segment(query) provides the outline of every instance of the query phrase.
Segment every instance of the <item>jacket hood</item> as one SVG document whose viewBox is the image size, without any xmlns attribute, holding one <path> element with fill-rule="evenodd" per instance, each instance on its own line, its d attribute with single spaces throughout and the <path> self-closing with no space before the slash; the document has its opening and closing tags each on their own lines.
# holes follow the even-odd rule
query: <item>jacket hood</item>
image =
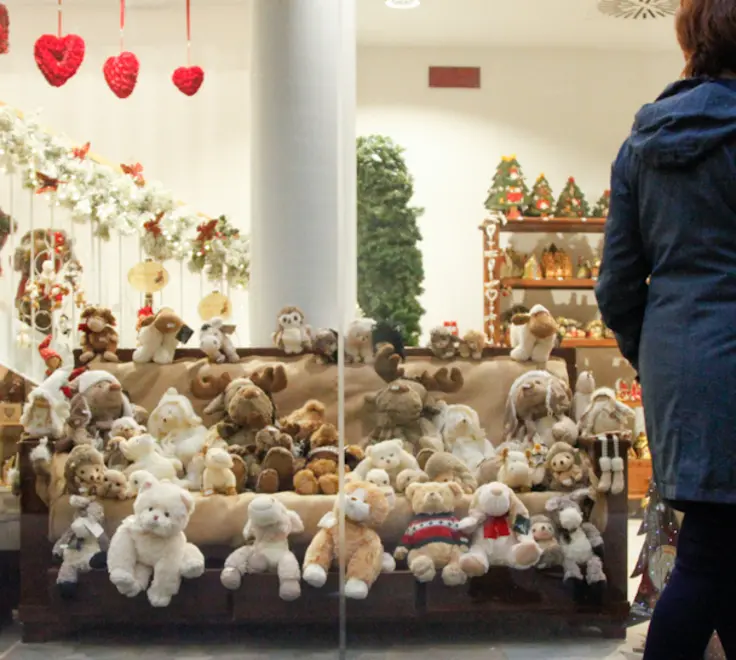
<svg viewBox="0 0 736 660">
<path fill-rule="evenodd" d="M 630 140 L 631 149 L 648 165 L 660 168 L 689 166 L 702 159 L 725 142 L 736 139 L 736 80 L 726 79 L 691 78 L 676 82 L 668 87 L 655 102 L 643 106 L 636 117 Z"/>
</svg>

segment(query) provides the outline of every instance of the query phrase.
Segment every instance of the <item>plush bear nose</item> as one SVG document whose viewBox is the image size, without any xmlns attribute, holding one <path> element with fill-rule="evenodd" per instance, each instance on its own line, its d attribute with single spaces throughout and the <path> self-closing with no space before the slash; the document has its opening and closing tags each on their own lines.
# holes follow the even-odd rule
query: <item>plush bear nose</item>
<svg viewBox="0 0 736 660">
<path fill-rule="evenodd" d="M 121 385 L 118 383 L 110 383 L 109 388 L 110 391 L 117 391 L 121 390 Z"/>
<path fill-rule="evenodd" d="M 503 494 L 503 489 L 499 486 L 495 486 L 490 489 L 492 494 L 495 496 L 499 496 Z"/>
<path fill-rule="evenodd" d="M 154 521 L 156 521 L 160 518 L 159 517 L 158 515 L 154 515 L 153 518 Z"/>
<path fill-rule="evenodd" d="M 253 399 L 258 397 L 258 390 L 257 390 L 253 388 L 248 388 L 242 393 L 243 398 L 248 399 Z"/>
</svg>

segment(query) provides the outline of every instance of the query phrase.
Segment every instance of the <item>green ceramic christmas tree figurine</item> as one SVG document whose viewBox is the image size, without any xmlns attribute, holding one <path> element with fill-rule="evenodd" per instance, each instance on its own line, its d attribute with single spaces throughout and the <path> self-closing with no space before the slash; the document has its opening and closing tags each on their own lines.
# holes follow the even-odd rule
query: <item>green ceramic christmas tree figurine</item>
<svg viewBox="0 0 736 660">
<path fill-rule="evenodd" d="M 487 209 L 504 212 L 508 219 L 516 219 L 521 217 L 525 199 L 528 193 L 528 188 L 524 180 L 523 174 L 519 163 L 514 155 L 510 156 L 504 156 L 496 171 L 485 205 Z"/>
<path fill-rule="evenodd" d="M 555 203 L 554 197 L 549 183 L 544 174 L 540 174 L 526 200 L 526 215 L 533 217 L 547 217 L 551 215 L 553 211 Z"/>
<path fill-rule="evenodd" d="M 598 201 L 595 205 L 593 209 L 591 217 L 598 218 L 607 218 L 609 213 L 610 205 L 610 190 L 606 190 Z"/>
<path fill-rule="evenodd" d="M 583 193 L 576 183 L 574 177 L 569 178 L 558 199 L 555 211 L 556 217 L 565 218 L 582 218 L 589 217 L 589 207 Z"/>
</svg>

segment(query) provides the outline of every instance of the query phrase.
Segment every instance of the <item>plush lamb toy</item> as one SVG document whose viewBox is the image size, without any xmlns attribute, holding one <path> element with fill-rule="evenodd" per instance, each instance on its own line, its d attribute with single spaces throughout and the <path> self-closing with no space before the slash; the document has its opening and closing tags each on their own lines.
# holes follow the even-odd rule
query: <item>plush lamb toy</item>
<svg viewBox="0 0 736 660">
<path fill-rule="evenodd" d="M 57 583 L 61 596 L 67 598 L 75 595 L 78 581 L 80 574 L 91 571 L 90 561 L 100 553 L 107 549 L 108 541 L 102 526 L 104 519 L 104 510 L 100 504 L 83 496 L 72 495 L 70 499 L 70 505 L 76 510 L 74 518 L 69 528 L 59 539 L 55 544 L 52 551 L 54 556 L 62 560 L 62 564 L 58 572 Z"/>
<path fill-rule="evenodd" d="M 204 573 L 205 561 L 202 552 L 187 540 L 184 532 L 195 506 L 194 499 L 189 492 L 174 484 L 154 481 L 143 482 L 134 504 L 134 514 L 123 521 L 112 538 L 108 553 L 108 568 L 110 579 L 121 594 L 133 598 L 146 589 L 149 601 L 153 607 L 166 607 L 179 591 L 182 578 L 189 579 L 199 577 Z"/>
<path fill-rule="evenodd" d="M 173 481 L 177 480 L 177 473 L 182 470 L 181 462 L 176 458 L 165 456 L 158 451 L 155 439 L 149 433 L 120 441 L 120 448 L 124 455 L 132 463 L 123 471 L 127 477 L 139 470 L 146 470 L 160 480 L 168 480 Z"/>
<path fill-rule="evenodd" d="M 243 534 L 245 540 L 255 539 L 253 544 L 244 546 L 231 553 L 226 560 L 221 576 L 221 582 L 227 589 L 236 590 L 241 586 L 242 578 L 245 574 L 276 571 L 279 578 L 279 594 L 282 599 L 288 601 L 297 599 L 301 594 L 300 582 L 301 576 L 299 564 L 295 556 L 290 550 L 288 540 L 289 535 L 304 532 L 303 522 L 297 513 L 288 509 L 274 497 L 267 495 L 259 495 L 252 500 L 248 507 L 248 521 L 244 527 Z"/>
<path fill-rule="evenodd" d="M 508 566 L 519 569 L 526 569 L 536 565 L 541 555 L 541 550 L 531 535 L 529 512 L 510 487 L 498 482 L 492 482 L 478 488 L 471 503 L 468 517 L 460 521 L 459 528 L 461 532 L 473 534 L 471 550 L 461 558 L 460 565 L 464 572 L 471 577 L 475 577 L 486 574 L 490 566 L 499 565 Z"/>
<path fill-rule="evenodd" d="M 176 348 L 181 340 L 184 344 L 191 336 L 192 332 L 178 315 L 172 310 L 164 308 L 156 314 L 143 319 L 138 337 L 139 347 L 133 352 L 133 361 L 140 364 L 152 362 L 159 364 L 169 364 L 173 362 Z"/>
<path fill-rule="evenodd" d="M 340 515 L 339 506 L 341 498 L 336 498 L 335 509 L 323 517 L 319 524 L 319 529 L 306 551 L 303 567 L 303 580 L 315 588 L 324 586 L 329 568 L 343 555 L 347 567 L 344 596 L 353 599 L 366 599 L 370 588 L 381 572 L 392 572 L 396 567 L 392 557 L 384 552 L 380 537 L 375 530 L 386 520 L 390 511 L 389 502 L 380 488 L 367 482 L 358 481 L 345 484 L 345 546 L 341 549 L 338 520 Z"/>
<path fill-rule="evenodd" d="M 510 341 L 512 348 L 509 356 L 513 359 L 520 362 L 531 361 L 545 365 L 554 347 L 558 330 L 558 325 L 550 313 L 543 305 L 538 304 L 533 306 L 528 314 L 518 314 L 511 318 Z"/>
<path fill-rule="evenodd" d="M 200 332 L 200 348 L 211 361 L 217 363 L 238 363 L 240 359 L 230 337 L 235 331 L 235 325 L 226 325 L 222 318 L 216 317 L 201 326 Z"/>
<path fill-rule="evenodd" d="M 585 596 L 582 589 L 586 581 L 594 599 L 599 601 L 602 597 L 607 580 L 603 567 L 602 557 L 603 553 L 603 539 L 597 528 L 591 523 L 585 521 L 579 504 L 590 495 L 587 489 L 582 489 L 565 496 L 554 497 L 547 501 L 546 507 L 559 531 L 559 540 L 563 556 L 564 582 L 572 585 L 577 599 L 581 599 Z M 585 567 L 586 572 L 584 577 L 580 567 Z"/>
</svg>

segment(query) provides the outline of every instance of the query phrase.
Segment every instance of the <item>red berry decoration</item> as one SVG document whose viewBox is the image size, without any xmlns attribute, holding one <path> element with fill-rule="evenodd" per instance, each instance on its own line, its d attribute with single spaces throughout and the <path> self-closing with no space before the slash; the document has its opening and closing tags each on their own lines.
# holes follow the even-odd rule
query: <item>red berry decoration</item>
<svg viewBox="0 0 736 660">
<path fill-rule="evenodd" d="M 138 59 L 135 54 L 126 51 L 117 56 L 113 56 L 107 59 L 103 67 L 103 71 L 106 82 L 110 88 L 119 98 L 123 99 L 129 97 L 134 90 L 136 85 L 140 67 Z"/>
<path fill-rule="evenodd" d="M 198 66 L 193 66 L 189 67 L 179 67 L 173 72 L 172 80 L 175 86 L 184 94 L 191 97 L 197 93 L 204 81 L 204 72 L 202 68 Z"/>
<path fill-rule="evenodd" d="M 36 41 L 34 49 L 35 60 L 41 72 L 51 86 L 60 87 L 76 74 L 84 60 L 85 52 L 85 42 L 81 37 L 71 34 L 61 37 L 50 34 L 44 34 Z"/>
</svg>

